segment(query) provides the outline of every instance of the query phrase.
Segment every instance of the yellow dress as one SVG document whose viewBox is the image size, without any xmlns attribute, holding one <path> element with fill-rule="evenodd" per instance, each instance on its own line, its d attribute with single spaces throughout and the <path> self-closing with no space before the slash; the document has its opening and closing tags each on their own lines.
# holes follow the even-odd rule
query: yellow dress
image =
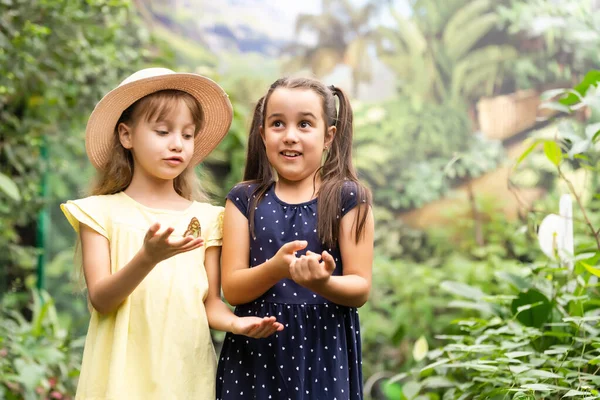
<svg viewBox="0 0 600 400">
<path fill-rule="evenodd" d="M 150 400 L 154 399 L 215 400 L 216 357 L 210 334 L 204 303 L 208 288 L 207 276 L 204 266 L 205 248 L 222 245 L 222 224 L 223 208 L 197 202 L 193 203 L 184 211 L 154 209 L 142 205 L 121 191 L 115 195 L 94 196 L 61 204 L 61 208 L 74 229 L 79 233 L 79 223 L 84 223 L 108 239 L 110 244 L 111 274 L 123 268 L 141 248 L 147 229 L 157 220 L 161 225 L 161 229 L 171 226 L 175 228 L 173 235 L 183 235 L 194 216 L 198 219 L 205 245 L 201 248 L 172 257 L 158 264 L 115 312 L 103 315 L 93 310 L 86 339 L 81 372 L 76 396 L 76 400 Z"/>
</svg>

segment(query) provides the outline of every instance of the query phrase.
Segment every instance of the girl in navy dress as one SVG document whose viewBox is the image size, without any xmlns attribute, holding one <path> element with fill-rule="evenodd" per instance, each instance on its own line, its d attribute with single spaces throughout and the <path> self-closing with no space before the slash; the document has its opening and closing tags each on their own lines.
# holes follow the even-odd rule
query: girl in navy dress
<svg viewBox="0 0 600 400">
<path fill-rule="evenodd" d="M 374 228 L 370 192 L 359 182 L 351 160 L 353 127 L 351 107 L 343 90 L 311 79 L 283 79 L 274 82 L 267 93 L 257 104 L 250 134 L 244 180 L 228 193 L 225 211 L 222 256 L 222 284 L 224 296 L 239 316 L 275 316 L 285 329 L 266 339 L 254 339 L 227 333 L 219 359 L 217 379 L 217 399 L 359 400 L 363 398 L 360 326 L 357 309 L 367 301 L 371 285 Z M 335 96 L 340 101 L 337 110 Z"/>
</svg>

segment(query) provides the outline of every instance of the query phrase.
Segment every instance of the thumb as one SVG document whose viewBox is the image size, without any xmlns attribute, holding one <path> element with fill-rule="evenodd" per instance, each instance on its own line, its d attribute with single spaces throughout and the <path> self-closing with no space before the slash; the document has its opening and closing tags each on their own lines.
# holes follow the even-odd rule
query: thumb
<svg viewBox="0 0 600 400">
<path fill-rule="evenodd" d="M 307 247 L 308 243 L 307 241 L 303 240 L 297 240 L 295 241 L 286 243 L 283 247 L 285 252 L 292 253 L 303 249 Z"/>
<path fill-rule="evenodd" d="M 333 256 L 326 251 L 323 251 L 322 256 L 323 261 L 325 262 L 325 266 L 328 272 L 332 273 L 335 270 L 336 264 L 334 260 Z"/>
</svg>

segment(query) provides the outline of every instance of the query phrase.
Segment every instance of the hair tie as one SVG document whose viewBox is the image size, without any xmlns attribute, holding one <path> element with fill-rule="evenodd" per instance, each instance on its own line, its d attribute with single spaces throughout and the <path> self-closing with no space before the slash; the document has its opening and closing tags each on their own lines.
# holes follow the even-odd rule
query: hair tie
<svg viewBox="0 0 600 400">
<path fill-rule="evenodd" d="M 336 90 L 336 87 L 334 85 L 330 85 L 328 88 L 333 92 L 337 91 Z"/>
</svg>

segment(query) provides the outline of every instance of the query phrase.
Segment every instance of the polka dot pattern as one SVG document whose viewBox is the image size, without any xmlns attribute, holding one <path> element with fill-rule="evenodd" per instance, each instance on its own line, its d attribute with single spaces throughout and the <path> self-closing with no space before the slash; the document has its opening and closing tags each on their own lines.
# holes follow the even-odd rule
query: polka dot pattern
<svg viewBox="0 0 600 400">
<path fill-rule="evenodd" d="M 331 400 L 358 400 L 363 398 L 360 326 L 357 309 L 337 305 L 285 278 L 254 302 L 236 307 L 235 314 L 241 316 L 274 316 L 286 326 L 283 331 L 265 339 L 253 339 L 227 333 L 219 359 L 217 378 L 217 400 L 250 399 Z M 309 244 L 307 249 L 319 253 L 326 249 L 337 260 L 334 275 L 341 275 L 343 270 L 339 248 L 326 248 L 322 246 L 316 232 L 317 220 L 317 199 L 305 203 L 289 204 L 278 199 L 272 185 L 255 210 L 256 238 L 250 238 L 250 267 L 261 264 L 274 255 L 283 244 L 296 239 L 307 240 Z M 228 197 L 244 215 L 248 215 L 248 205 L 254 189 L 252 185 L 240 184 L 232 189 Z M 342 191 L 342 216 L 356 206 L 355 191 L 351 185 Z"/>
</svg>

